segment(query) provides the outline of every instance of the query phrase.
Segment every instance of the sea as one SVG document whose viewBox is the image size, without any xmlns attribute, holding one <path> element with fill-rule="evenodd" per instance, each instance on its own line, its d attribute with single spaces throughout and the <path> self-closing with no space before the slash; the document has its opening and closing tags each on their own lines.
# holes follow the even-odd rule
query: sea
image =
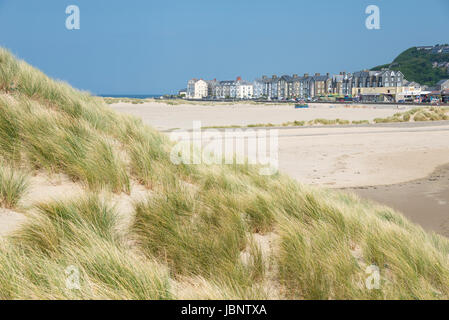
<svg viewBox="0 0 449 320">
<path fill-rule="evenodd" d="M 157 98 L 158 98 L 164 95 L 161 94 L 99 94 L 98 96 L 102 97 L 119 98 L 133 98 L 138 99 Z"/>
</svg>

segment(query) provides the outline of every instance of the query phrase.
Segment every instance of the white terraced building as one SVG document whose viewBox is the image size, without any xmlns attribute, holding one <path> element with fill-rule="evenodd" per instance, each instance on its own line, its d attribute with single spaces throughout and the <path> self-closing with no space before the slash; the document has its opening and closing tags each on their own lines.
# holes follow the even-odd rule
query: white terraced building
<svg viewBox="0 0 449 320">
<path fill-rule="evenodd" d="M 239 99 L 251 99 L 253 98 L 254 88 L 253 84 L 249 82 L 242 80 L 240 80 L 236 82 L 236 97 Z"/>
<path fill-rule="evenodd" d="M 194 99 L 202 99 L 207 97 L 208 95 L 208 86 L 207 82 L 201 79 L 200 80 L 196 79 L 192 79 L 188 81 L 187 92 L 187 98 Z"/>
</svg>

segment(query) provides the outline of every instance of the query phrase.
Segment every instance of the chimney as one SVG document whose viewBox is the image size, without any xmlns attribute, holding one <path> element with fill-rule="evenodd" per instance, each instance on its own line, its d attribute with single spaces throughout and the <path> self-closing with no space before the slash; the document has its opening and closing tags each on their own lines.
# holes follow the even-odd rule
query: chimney
<svg viewBox="0 0 449 320">
<path fill-rule="evenodd" d="M 298 78 L 298 75 L 297 74 L 293 74 L 293 78 Z"/>
<path fill-rule="evenodd" d="M 308 72 L 307 74 L 306 72 L 304 75 L 304 78 L 308 78 L 309 76 Z"/>
<path fill-rule="evenodd" d="M 237 78 L 237 81 L 241 81 L 242 79 L 239 75 Z"/>
<path fill-rule="evenodd" d="M 264 75 L 263 74 L 262 79 L 267 79 L 267 77 L 268 76 Z"/>
<path fill-rule="evenodd" d="M 330 73 L 326 73 L 326 76 L 329 77 L 330 75 Z"/>
<path fill-rule="evenodd" d="M 315 73 L 315 76 L 320 76 L 320 73 Z"/>
<path fill-rule="evenodd" d="M 277 75 L 272 75 L 272 79 L 277 79 Z"/>
</svg>

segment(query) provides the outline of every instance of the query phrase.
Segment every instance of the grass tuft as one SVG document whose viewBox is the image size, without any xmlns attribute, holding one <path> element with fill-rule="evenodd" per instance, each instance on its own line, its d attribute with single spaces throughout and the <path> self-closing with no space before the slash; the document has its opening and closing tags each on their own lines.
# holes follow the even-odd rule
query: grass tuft
<svg viewBox="0 0 449 320">
<path fill-rule="evenodd" d="M 11 209 L 16 207 L 20 200 L 27 192 L 29 188 L 29 178 L 27 174 L 19 170 L 16 170 L 10 167 L 2 165 L 0 168 L 0 206 Z"/>
</svg>

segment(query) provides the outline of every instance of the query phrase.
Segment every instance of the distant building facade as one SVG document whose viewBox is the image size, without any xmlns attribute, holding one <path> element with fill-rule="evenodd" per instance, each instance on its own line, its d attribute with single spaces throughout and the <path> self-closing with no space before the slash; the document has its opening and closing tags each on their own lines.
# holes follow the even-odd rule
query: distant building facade
<svg viewBox="0 0 449 320">
<path fill-rule="evenodd" d="M 265 78 L 266 80 L 266 76 L 262 76 L 262 78 L 256 79 L 253 83 L 253 98 L 257 99 L 265 97 L 264 90 L 265 85 L 264 80 Z"/>
<path fill-rule="evenodd" d="M 208 98 L 227 99 L 255 99 L 260 98 L 274 100 L 305 99 L 319 97 L 338 97 L 353 96 L 375 101 L 377 96 L 383 97 L 389 101 L 397 101 L 400 90 L 396 88 L 406 87 L 407 82 L 401 72 L 387 69 L 383 69 L 379 71 L 371 71 L 365 70 L 352 73 L 341 72 L 337 75 L 315 73 L 312 77 L 306 72 L 302 77 L 296 74 L 279 76 L 275 75 L 271 77 L 263 76 L 252 82 L 245 81 L 239 77 L 235 80 L 217 81 L 216 79 L 207 81 L 195 79 L 189 80 L 187 88 L 187 97 L 197 99 Z M 439 83 L 439 90 L 449 89 L 449 79 Z"/>
<path fill-rule="evenodd" d="M 182 89 L 178 91 L 178 96 L 183 98 L 187 97 L 187 89 Z"/>
<path fill-rule="evenodd" d="M 441 53 L 445 54 L 449 54 L 449 45 L 445 44 L 444 45 L 426 46 L 421 46 L 417 47 L 417 50 L 420 51 L 425 51 L 429 52 L 433 54 L 437 54 Z"/>
<path fill-rule="evenodd" d="M 225 99 L 236 98 L 237 91 L 237 87 L 236 81 L 232 80 L 227 80 L 223 81 L 219 81 L 217 84 L 215 91 L 215 97 L 221 99 Z"/>
<path fill-rule="evenodd" d="M 444 80 L 440 80 L 436 85 L 436 90 L 442 91 L 444 90 L 448 90 L 449 88 L 449 79 L 442 79 Z"/>
<path fill-rule="evenodd" d="M 352 78 L 352 88 L 363 88 L 392 87 L 398 87 L 403 86 L 404 82 L 404 78 L 403 74 L 399 71 L 393 71 L 388 69 L 384 69 L 380 71 L 361 71 L 353 73 Z"/>
<path fill-rule="evenodd" d="M 236 81 L 235 86 L 235 97 L 238 99 L 251 99 L 253 98 L 254 90 L 254 84 L 247 81 L 240 79 Z"/>
<path fill-rule="evenodd" d="M 340 72 L 340 73 L 341 74 L 332 76 L 332 94 L 340 96 L 348 96 L 352 94 L 352 88 L 351 84 L 352 78 L 352 74 L 344 72 Z"/>
<path fill-rule="evenodd" d="M 187 90 L 187 97 L 191 99 L 202 99 L 207 97 L 208 95 L 208 86 L 207 82 L 201 79 L 192 79 L 188 81 Z"/>
<path fill-rule="evenodd" d="M 217 80 L 215 79 L 213 80 L 206 80 L 207 86 L 207 97 L 213 97 L 215 96 L 216 88 L 218 85 L 219 84 Z"/>
</svg>

